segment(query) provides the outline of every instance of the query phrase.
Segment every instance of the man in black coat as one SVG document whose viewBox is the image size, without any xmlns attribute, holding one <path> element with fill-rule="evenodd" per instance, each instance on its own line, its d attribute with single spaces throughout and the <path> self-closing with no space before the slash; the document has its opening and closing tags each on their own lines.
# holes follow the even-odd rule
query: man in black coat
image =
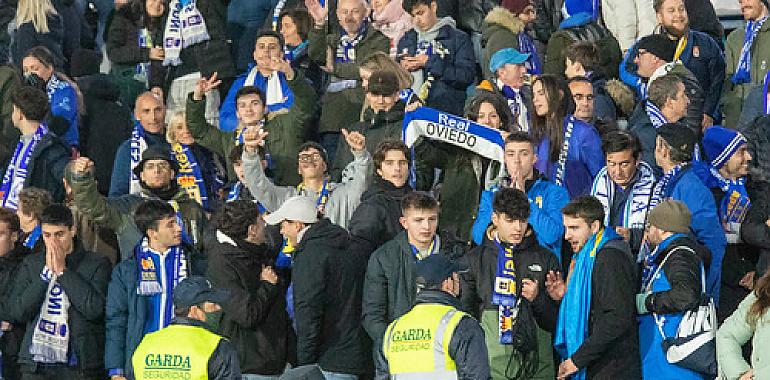
<svg viewBox="0 0 770 380">
<path fill-rule="evenodd" d="M 256 204 L 250 201 L 238 200 L 223 204 L 216 219 L 217 228 L 203 243 L 208 259 L 207 277 L 215 287 L 230 290 L 232 298 L 221 305 L 224 312 L 219 333 L 229 339 L 238 352 L 241 373 L 262 376 L 276 376 L 282 373 L 289 359 L 290 340 L 294 338 L 286 308 L 286 289 L 288 285 L 280 281 L 273 268 L 276 250 L 271 251 L 264 243 L 264 224 Z"/>
<path fill-rule="evenodd" d="M 2 371 L 0 375 L 9 380 L 15 380 L 20 378 L 21 374 L 17 363 L 18 353 L 25 330 L 24 324 L 14 324 L 8 321 L 6 312 L 10 310 L 10 296 L 12 284 L 24 257 L 30 253 L 29 249 L 21 244 L 19 240 L 21 232 L 19 217 L 9 210 L 0 207 L 0 332 L 0 351 L 2 355 Z"/>
<path fill-rule="evenodd" d="M 375 174 L 369 187 L 362 195 L 361 202 L 352 215 L 349 225 L 349 231 L 356 245 L 356 253 L 363 255 L 367 259 L 372 252 L 396 236 L 402 229 L 399 219 L 402 215 L 400 205 L 401 201 L 412 189 L 407 182 L 409 174 L 409 150 L 403 142 L 395 140 L 385 140 L 379 144 L 373 155 Z"/>
<path fill-rule="evenodd" d="M 107 258 L 97 253 L 85 251 L 76 238 L 76 231 L 71 211 L 63 205 L 50 205 L 41 215 L 42 234 L 45 244 L 45 251 L 33 254 L 25 259 L 15 279 L 10 306 L 11 321 L 15 323 L 27 323 L 27 329 L 19 354 L 19 359 L 24 377 L 46 380 L 102 379 L 104 375 L 103 366 L 105 297 L 110 276 L 110 264 Z"/>
<path fill-rule="evenodd" d="M 297 365 L 318 364 L 327 378 L 340 376 L 364 374 L 371 365 L 371 342 L 361 326 L 361 307 L 363 274 L 349 257 L 350 238 L 348 232 L 324 218 L 320 220 L 315 199 L 302 196 L 288 198 L 277 210 L 266 217 L 265 221 L 271 225 L 281 224 L 281 233 L 295 248 L 293 255 L 293 300 L 297 338 Z"/>
<path fill-rule="evenodd" d="M 564 360 L 558 367 L 557 379 L 562 380 L 580 371 L 584 372 L 587 379 L 641 379 L 641 369 L 635 299 L 637 284 L 636 266 L 627 243 L 610 229 L 603 228 L 604 212 L 602 204 L 595 197 L 586 196 L 575 199 L 563 208 L 565 239 L 569 242 L 574 253 L 572 268 L 567 278 L 567 287 L 559 274 L 551 273 L 547 276 L 546 285 L 550 298 L 562 301 L 553 344 Z"/>
</svg>

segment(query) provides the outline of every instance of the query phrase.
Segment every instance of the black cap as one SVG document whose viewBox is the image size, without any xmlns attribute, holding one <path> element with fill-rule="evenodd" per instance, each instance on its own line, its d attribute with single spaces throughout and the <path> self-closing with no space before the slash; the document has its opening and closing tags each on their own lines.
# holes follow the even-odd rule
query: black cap
<svg viewBox="0 0 770 380">
<path fill-rule="evenodd" d="M 667 123 L 657 129 L 657 136 L 661 137 L 666 143 L 677 150 L 691 155 L 693 154 L 696 141 L 696 136 L 690 128 L 684 125 L 676 123 Z"/>
<path fill-rule="evenodd" d="M 377 95 L 391 96 L 399 92 L 400 88 L 398 83 L 398 79 L 395 73 L 388 71 L 374 71 L 371 75 L 368 81 L 367 92 Z"/>
<path fill-rule="evenodd" d="M 177 162 L 171 158 L 171 152 L 165 144 L 156 144 L 146 148 L 142 155 L 141 161 L 139 163 L 133 170 L 133 172 L 138 178 L 143 170 L 144 162 L 151 160 L 164 160 L 170 163 L 173 171 L 177 173 L 179 168 Z"/>
<path fill-rule="evenodd" d="M 644 50 L 667 62 L 673 61 L 676 49 L 677 42 L 670 39 L 664 34 L 653 34 L 644 37 L 639 40 L 637 47 L 640 50 Z"/>
<path fill-rule="evenodd" d="M 467 272 L 468 268 L 455 260 L 451 260 L 446 254 L 433 254 L 417 262 L 415 270 L 417 283 L 426 287 L 433 287 L 441 285 L 446 279 L 451 277 L 453 273 L 462 273 Z"/>
<path fill-rule="evenodd" d="M 173 302 L 175 307 L 181 309 L 201 304 L 205 302 L 209 302 L 221 305 L 230 298 L 230 292 L 226 290 L 213 288 L 212 284 L 204 276 L 192 276 L 180 282 L 173 290 Z"/>
</svg>

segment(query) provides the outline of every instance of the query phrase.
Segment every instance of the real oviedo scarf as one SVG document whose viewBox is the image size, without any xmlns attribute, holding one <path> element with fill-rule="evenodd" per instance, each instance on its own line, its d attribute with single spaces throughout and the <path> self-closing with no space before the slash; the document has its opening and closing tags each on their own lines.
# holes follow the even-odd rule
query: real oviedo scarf
<svg viewBox="0 0 770 380">
<path fill-rule="evenodd" d="M 198 202 L 204 209 L 208 209 L 208 203 L 207 191 L 201 168 L 189 145 L 178 143 L 172 144 L 172 158 L 177 162 L 179 169 L 176 176 L 177 182 L 180 187 L 185 190 L 190 197 Z"/>
<path fill-rule="evenodd" d="M 163 63 L 164 66 L 178 66 L 182 64 L 180 57 L 181 50 L 198 43 L 206 41 L 210 39 L 204 19 L 196 5 L 196 0 L 171 0 L 168 5 L 170 10 L 166 22 L 164 33 L 164 51 L 165 55 Z"/>
<path fill-rule="evenodd" d="M 32 335 L 29 352 L 33 357 L 34 362 L 47 364 L 68 363 L 68 354 L 70 331 L 68 316 L 70 304 L 69 298 L 58 282 L 58 277 L 45 266 L 40 276 L 42 280 L 48 283 L 44 299 Z"/>
<path fill-rule="evenodd" d="M 135 121 L 135 123 L 129 143 L 130 151 L 130 169 L 129 176 L 130 180 L 129 189 L 129 194 L 137 194 L 141 193 L 140 178 L 134 174 L 134 170 L 140 163 L 142 154 L 147 148 L 147 143 L 145 137 L 145 132 L 143 127 L 139 121 Z"/>
<path fill-rule="evenodd" d="M 495 236 L 495 244 L 498 248 L 496 275 L 494 281 L 494 286 L 492 294 L 492 304 L 498 305 L 498 319 L 500 344 L 513 344 L 512 331 L 513 323 L 517 315 L 518 300 L 517 296 L 516 275 L 516 270 L 514 260 L 513 247 L 507 244 L 499 242 L 499 237 Z"/>
<path fill-rule="evenodd" d="M 136 260 L 138 277 L 137 294 L 142 295 L 153 295 L 163 293 L 162 281 L 160 276 L 165 276 L 165 273 L 160 273 L 160 268 L 157 268 L 152 257 L 153 254 L 146 237 L 135 247 L 135 256 Z M 188 264 L 186 256 L 184 252 L 179 246 L 171 247 L 167 254 L 172 256 L 171 260 L 174 266 L 171 270 L 171 276 L 169 286 L 174 287 L 184 279 L 188 277 Z"/>
<path fill-rule="evenodd" d="M 21 138 L 17 145 L 13 155 L 4 175 L 0 189 L 0 196 L 2 199 L 2 207 L 10 209 L 15 211 L 18 207 L 18 196 L 23 187 L 28 174 L 29 164 L 33 153 L 36 146 L 49 131 L 46 125 L 41 123 L 33 135 L 31 141 L 26 146 Z"/>
</svg>

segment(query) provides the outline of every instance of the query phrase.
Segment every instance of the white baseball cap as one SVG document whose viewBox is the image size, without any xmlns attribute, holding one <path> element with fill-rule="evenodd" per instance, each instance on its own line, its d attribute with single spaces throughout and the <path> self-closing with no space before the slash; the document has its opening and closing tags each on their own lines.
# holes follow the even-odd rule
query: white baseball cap
<svg viewBox="0 0 770 380">
<path fill-rule="evenodd" d="M 314 199 L 304 196 L 296 196 L 289 198 L 274 212 L 269 214 L 264 218 L 266 223 L 270 225 L 275 225 L 279 224 L 285 220 L 296 221 L 308 224 L 316 223 L 318 220 L 318 212 L 316 202 Z"/>
</svg>

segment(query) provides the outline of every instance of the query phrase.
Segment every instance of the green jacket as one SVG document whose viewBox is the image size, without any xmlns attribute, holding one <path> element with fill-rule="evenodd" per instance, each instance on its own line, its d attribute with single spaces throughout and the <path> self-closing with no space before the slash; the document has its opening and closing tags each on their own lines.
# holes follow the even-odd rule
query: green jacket
<svg viewBox="0 0 770 380">
<path fill-rule="evenodd" d="M 96 224 L 113 230 L 117 234 L 121 256 L 121 260 L 131 257 L 135 247 L 143 235 L 134 223 L 133 212 L 136 207 L 146 199 L 156 197 L 143 189 L 141 195 L 130 194 L 117 197 L 106 198 L 98 192 L 93 175 L 89 173 L 84 176 L 75 175 L 72 182 L 73 204 Z M 207 217 L 202 207 L 194 200 L 189 198 L 185 190 L 179 189 L 172 199 L 177 202 L 183 219 L 185 231 L 192 239 L 195 244 L 199 243 L 207 223 Z"/>
<path fill-rule="evenodd" d="M 315 94 L 312 88 L 305 80 L 301 72 L 295 70 L 295 78 L 287 82 L 295 97 L 294 105 L 289 112 L 278 113 L 272 117 L 268 116 L 264 129 L 270 133 L 266 138 L 266 146 L 271 156 L 273 165 L 272 176 L 277 185 L 296 185 L 300 180 L 297 170 L 297 154 L 299 146 L 304 142 L 304 128 L 305 124 L 314 111 L 314 105 Z M 229 154 L 236 144 L 235 132 L 225 132 L 212 125 L 208 124 L 205 117 L 205 98 L 200 101 L 194 101 L 191 93 L 187 99 L 186 113 L 187 125 L 196 142 L 200 145 L 224 157 L 227 161 L 228 178 L 232 181 L 237 180 Z"/>
<path fill-rule="evenodd" d="M 322 109 L 319 129 L 319 133 L 332 132 L 339 132 L 341 128 L 346 127 L 358 121 L 363 104 L 364 94 L 359 82 L 355 88 L 350 88 L 337 92 L 326 92 L 322 99 L 321 105 Z M 334 62 L 331 76 L 336 79 L 360 81 L 359 68 L 359 62 L 376 51 L 388 53 L 390 48 L 390 40 L 382 33 L 370 26 L 366 31 L 366 35 L 355 47 L 356 62 Z M 327 49 L 331 49 L 334 56 L 342 34 L 335 32 L 326 35 L 326 25 L 321 28 L 312 28 L 308 34 L 310 58 L 319 65 L 326 65 Z"/>
<path fill-rule="evenodd" d="M 747 98 L 751 90 L 754 86 L 762 84 L 769 68 L 770 54 L 770 23 L 764 23 L 756 37 L 751 49 L 751 66 L 750 71 L 751 81 L 745 84 L 737 85 L 732 82 L 732 77 L 736 71 L 740 57 L 745 35 L 745 28 L 741 27 L 734 30 L 728 35 L 725 45 L 725 79 L 722 99 L 723 125 L 730 128 L 735 128 L 743 107 L 743 103 Z"/>
<path fill-rule="evenodd" d="M 728 380 L 738 379 L 745 372 L 752 368 L 755 380 L 765 380 L 770 379 L 770 351 L 766 349 L 770 339 L 770 311 L 766 310 L 758 321 L 755 326 L 751 326 L 746 319 L 749 309 L 757 300 L 755 293 L 751 292 L 739 305 L 736 311 L 726 319 L 719 329 L 716 336 L 717 350 L 717 358 L 721 374 L 725 375 Z M 741 347 L 751 339 L 754 348 L 751 357 L 751 364 L 747 363 L 744 359 Z"/>
<path fill-rule="evenodd" d="M 525 28 L 524 24 L 520 19 L 505 8 L 501 7 L 496 7 L 487 14 L 481 26 L 481 33 L 482 59 L 481 66 L 483 74 L 483 78 L 494 78 L 489 69 L 489 65 L 492 55 L 498 51 L 505 48 L 512 48 L 519 49 L 519 34 L 523 32 Z"/>
<path fill-rule="evenodd" d="M 471 232 L 477 213 L 482 190 L 487 171 L 491 170 L 495 171 L 490 178 L 495 178 L 500 167 L 498 164 L 490 165 L 490 161 L 464 149 L 447 144 L 433 141 L 424 140 L 415 147 L 417 182 L 416 186 L 418 190 L 429 190 L 433 182 L 434 169 L 442 169 L 442 178 L 438 197 L 442 206 L 439 221 L 439 229 L 452 234 L 457 238 L 466 241 L 471 240 Z"/>
</svg>

